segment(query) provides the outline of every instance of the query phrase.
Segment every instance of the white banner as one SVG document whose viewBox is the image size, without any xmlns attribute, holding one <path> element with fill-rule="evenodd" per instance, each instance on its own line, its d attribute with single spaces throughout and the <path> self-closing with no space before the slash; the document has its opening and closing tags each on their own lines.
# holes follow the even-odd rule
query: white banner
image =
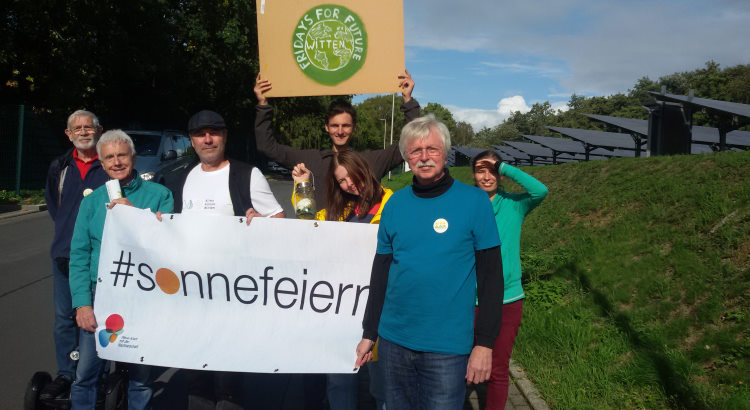
<svg viewBox="0 0 750 410">
<path fill-rule="evenodd" d="M 98 355 L 105 359 L 180 368 L 247 372 L 284 373 L 352 373 L 356 346 L 361 339 L 361 323 L 369 291 L 369 276 L 376 245 L 377 226 L 365 224 L 257 218 L 247 227 L 244 218 L 187 214 L 165 215 L 160 223 L 150 211 L 118 205 L 106 215 L 94 308 L 98 326 L 96 334 Z"/>
</svg>

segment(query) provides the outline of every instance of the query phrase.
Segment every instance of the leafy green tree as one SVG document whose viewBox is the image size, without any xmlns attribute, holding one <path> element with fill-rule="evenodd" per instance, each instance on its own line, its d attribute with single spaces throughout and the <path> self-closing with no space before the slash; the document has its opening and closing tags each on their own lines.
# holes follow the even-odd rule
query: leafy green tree
<svg viewBox="0 0 750 410">
<path fill-rule="evenodd" d="M 437 119 L 445 124 L 451 134 L 454 135 L 456 131 L 456 126 L 457 124 L 452 114 L 448 109 L 437 103 L 433 103 L 431 102 L 421 109 L 421 115 L 425 115 L 430 113 L 434 115 Z"/>
<path fill-rule="evenodd" d="M 474 140 L 474 146 L 486 148 L 491 148 L 496 145 L 504 145 L 503 141 L 510 140 L 522 140 L 521 134 L 513 123 L 506 121 L 492 128 L 486 127 L 476 133 Z"/>
<path fill-rule="evenodd" d="M 727 99 L 730 101 L 746 104 L 750 104 L 750 65 L 739 65 L 737 66 L 728 68 L 724 71 L 729 78 L 726 85 L 727 91 Z"/>
<path fill-rule="evenodd" d="M 474 133 L 473 128 L 470 124 L 463 121 L 456 122 L 455 132 L 451 136 L 451 141 L 453 145 L 460 146 L 469 146 L 472 142 L 474 138 Z"/>
<path fill-rule="evenodd" d="M 386 146 L 390 145 L 391 137 L 391 115 L 392 107 L 394 112 L 393 141 L 395 144 L 399 139 L 400 133 L 405 121 L 404 116 L 400 109 L 402 100 L 400 95 L 389 95 L 381 95 L 369 98 L 356 106 L 358 118 L 357 123 L 357 128 L 353 136 L 352 145 L 357 149 L 382 149 Z M 385 145 L 384 142 L 384 133 L 385 135 Z"/>
<path fill-rule="evenodd" d="M 520 111 L 513 112 L 509 118 L 505 122 L 512 124 L 520 134 L 543 135 L 547 132 L 545 126 L 548 124 L 555 113 L 548 100 L 543 103 L 534 103 L 529 111 L 525 113 L 521 113 Z"/>
</svg>

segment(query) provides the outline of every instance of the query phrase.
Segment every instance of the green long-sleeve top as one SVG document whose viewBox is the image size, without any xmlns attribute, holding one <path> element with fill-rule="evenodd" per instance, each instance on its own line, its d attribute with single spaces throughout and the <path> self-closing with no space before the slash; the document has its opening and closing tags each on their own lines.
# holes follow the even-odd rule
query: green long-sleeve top
<svg viewBox="0 0 750 410">
<path fill-rule="evenodd" d="M 74 229 L 71 245 L 69 268 L 69 280 L 72 297 L 72 308 L 92 305 L 92 291 L 95 287 L 98 273 L 98 267 L 102 236 L 106 214 L 105 204 L 109 201 L 106 186 L 102 185 L 82 200 Z M 171 192 L 163 186 L 149 181 L 144 181 L 137 175 L 130 183 L 122 188 L 123 194 L 135 207 L 143 209 L 149 208 L 153 212 L 159 211 L 170 214 L 173 210 L 173 198 Z"/>
<path fill-rule="evenodd" d="M 519 184 L 527 192 L 521 193 L 510 193 L 499 189 L 492 202 L 497 226 L 501 241 L 501 248 L 504 282 L 504 294 L 503 303 L 507 304 L 521 299 L 525 297 L 522 286 L 521 279 L 520 240 L 522 224 L 527 214 L 540 204 L 549 191 L 544 184 L 530 175 L 511 165 L 503 163 L 500 170 L 500 175 L 509 178 Z"/>
</svg>

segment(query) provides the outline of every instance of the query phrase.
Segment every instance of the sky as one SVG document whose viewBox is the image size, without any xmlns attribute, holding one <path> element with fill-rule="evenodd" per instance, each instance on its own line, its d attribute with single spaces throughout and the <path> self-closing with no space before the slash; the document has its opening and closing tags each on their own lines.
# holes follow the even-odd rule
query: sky
<svg viewBox="0 0 750 410">
<path fill-rule="evenodd" d="M 525 1 L 490 0 L 464 1 L 429 0 L 404 0 L 404 33 L 406 66 L 417 83 L 413 94 L 423 107 L 430 102 L 437 102 L 450 110 L 456 120 L 470 123 L 476 131 L 499 124 L 514 111 L 527 112 L 534 103 L 549 101 L 554 108 L 564 109 L 571 95 L 606 96 L 621 92 L 625 93 L 643 76 L 657 81 L 660 76 L 703 68 L 708 60 L 714 60 L 723 68 L 750 63 L 750 0 L 618 0 L 547 0 Z M 370 95 L 355 97 L 355 102 L 360 102 Z"/>
</svg>

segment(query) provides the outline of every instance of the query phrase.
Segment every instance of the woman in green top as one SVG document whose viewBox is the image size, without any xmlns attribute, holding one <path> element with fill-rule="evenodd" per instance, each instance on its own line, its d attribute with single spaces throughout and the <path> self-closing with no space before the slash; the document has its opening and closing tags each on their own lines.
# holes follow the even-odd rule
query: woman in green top
<svg viewBox="0 0 750 410">
<path fill-rule="evenodd" d="M 521 228 L 524 218 L 546 197 L 548 190 L 546 186 L 536 179 L 517 168 L 503 162 L 494 151 L 488 150 L 478 154 L 472 161 L 473 174 L 477 187 L 487 192 L 491 200 L 500 237 L 504 282 L 504 292 L 501 330 L 493 349 L 491 377 L 488 384 L 486 409 L 503 409 L 507 400 L 509 379 L 509 361 L 522 316 L 522 303 L 524 296 L 521 280 L 520 243 Z M 517 183 L 527 192 L 521 193 L 511 193 L 504 191 L 500 185 L 506 176 Z"/>
</svg>

